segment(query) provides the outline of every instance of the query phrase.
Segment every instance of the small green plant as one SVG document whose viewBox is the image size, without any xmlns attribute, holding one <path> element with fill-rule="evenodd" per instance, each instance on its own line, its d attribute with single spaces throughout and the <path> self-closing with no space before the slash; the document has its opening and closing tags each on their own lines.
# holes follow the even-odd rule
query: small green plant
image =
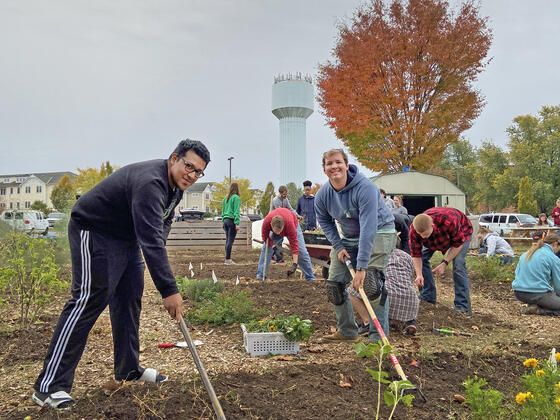
<svg viewBox="0 0 560 420">
<path fill-rule="evenodd" d="M 210 324 L 216 326 L 235 323 L 247 323 L 262 315 L 262 313 L 256 310 L 254 303 L 247 291 L 227 291 L 220 294 L 215 294 L 213 298 L 200 301 L 194 301 L 194 308 L 187 315 L 187 319 L 194 324 Z"/>
<path fill-rule="evenodd" d="M 291 315 L 287 317 L 277 317 L 273 319 L 248 322 L 247 326 L 247 330 L 251 332 L 282 332 L 285 338 L 290 341 L 308 341 L 314 331 L 314 327 L 309 319 L 302 320 L 298 315 Z"/>
<path fill-rule="evenodd" d="M 46 305 L 50 303 L 55 296 L 68 287 L 68 283 L 59 279 L 58 274 L 59 268 L 55 262 L 55 251 L 51 242 L 47 239 L 34 238 L 24 233 L 13 233 L 5 236 L 0 242 L 0 289 L 6 300 L 15 302 L 19 305 L 20 319 L 20 328 L 25 329 L 37 318 Z"/>
<path fill-rule="evenodd" d="M 385 389 L 383 397 L 386 405 L 393 408 L 388 419 L 390 420 L 393 416 L 398 403 L 401 402 L 408 407 L 411 407 L 414 396 L 409 394 L 404 396 L 403 391 L 414 388 L 414 386 L 410 381 L 406 380 L 388 381 L 388 373 L 382 370 L 383 359 L 393 352 L 393 348 L 390 344 L 374 343 L 370 343 L 366 346 L 364 343 L 360 342 L 354 345 L 354 350 L 357 356 L 362 358 L 367 357 L 376 359 L 377 365 L 376 369 L 366 368 L 366 370 L 378 384 L 378 392 L 376 416 L 376 420 L 378 420 L 381 402 L 381 384 L 383 383 L 389 386 Z"/>
<path fill-rule="evenodd" d="M 177 277 L 176 280 L 179 292 L 183 298 L 198 302 L 202 302 L 207 300 L 211 301 L 215 299 L 216 295 L 224 291 L 225 285 L 220 282 L 214 283 L 212 279 L 189 279 L 186 277 Z"/>
<path fill-rule="evenodd" d="M 468 258 L 468 267 L 469 271 L 477 272 L 482 277 L 487 280 L 496 281 L 512 281 L 515 273 L 516 261 L 512 264 L 503 264 L 498 257 L 481 257 Z"/>
<path fill-rule="evenodd" d="M 479 378 L 476 376 L 473 378 L 468 378 L 463 384 L 466 391 L 466 398 L 462 405 L 468 405 L 472 412 L 473 419 L 476 420 L 499 419 L 505 414 L 502 404 L 503 394 L 499 391 L 494 389 L 490 386 L 486 387 L 488 383 L 484 378 Z"/>
</svg>

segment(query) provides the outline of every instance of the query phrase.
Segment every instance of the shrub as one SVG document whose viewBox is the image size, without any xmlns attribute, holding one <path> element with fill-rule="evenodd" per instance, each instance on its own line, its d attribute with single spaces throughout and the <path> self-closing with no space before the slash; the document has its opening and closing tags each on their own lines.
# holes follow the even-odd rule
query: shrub
<svg viewBox="0 0 560 420">
<path fill-rule="evenodd" d="M 224 284 L 219 282 L 214 283 L 212 279 L 189 279 L 186 277 L 177 277 L 176 279 L 179 292 L 184 299 L 189 299 L 196 302 L 202 302 L 206 300 L 214 300 L 217 294 L 223 292 L 224 288 Z"/>
<path fill-rule="evenodd" d="M 261 311 L 257 311 L 252 300 L 247 291 L 228 291 L 221 294 L 215 294 L 213 298 L 200 301 L 194 301 L 194 308 L 187 315 L 187 319 L 194 324 L 210 324 L 216 326 L 235 323 L 247 323 L 263 315 Z"/>
<path fill-rule="evenodd" d="M 5 295 L 7 300 L 11 300 L 17 303 L 20 313 L 20 328 L 27 328 L 38 316 L 45 307 L 59 293 L 67 288 L 68 284 L 57 277 L 59 269 L 55 262 L 55 251 L 50 240 L 46 239 L 34 238 L 24 233 L 13 233 L 8 235 L 0 241 L 0 291 Z"/>
<path fill-rule="evenodd" d="M 517 259 L 511 264 L 504 264 L 496 257 L 487 257 L 475 257 L 467 259 L 468 270 L 477 273 L 485 279 L 493 281 L 508 281 L 513 280 L 514 276 Z"/>
<path fill-rule="evenodd" d="M 466 391 L 466 398 L 463 404 L 468 404 L 472 412 L 472 418 L 476 420 L 497 419 L 502 418 L 505 412 L 502 407 L 503 394 L 491 387 L 484 389 L 488 382 L 483 378 L 479 378 L 475 376 L 474 378 L 468 378 L 463 384 Z"/>
</svg>

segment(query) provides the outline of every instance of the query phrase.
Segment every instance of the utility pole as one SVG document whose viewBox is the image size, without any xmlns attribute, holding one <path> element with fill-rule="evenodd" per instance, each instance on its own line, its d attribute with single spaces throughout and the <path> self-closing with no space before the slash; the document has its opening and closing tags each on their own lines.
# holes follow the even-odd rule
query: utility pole
<svg viewBox="0 0 560 420">
<path fill-rule="evenodd" d="M 234 158 L 235 157 L 230 157 L 228 158 L 229 164 L 229 186 L 231 186 L 232 175 L 231 174 L 231 167 L 232 161 Z"/>
</svg>

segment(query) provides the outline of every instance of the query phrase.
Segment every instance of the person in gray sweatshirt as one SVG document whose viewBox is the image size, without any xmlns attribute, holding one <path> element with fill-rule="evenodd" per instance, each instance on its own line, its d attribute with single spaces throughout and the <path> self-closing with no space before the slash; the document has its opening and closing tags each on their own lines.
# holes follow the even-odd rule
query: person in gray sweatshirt
<svg viewBox="0 0 560 420">
<path fill-rule="evenodd" d="M 330 302 L 334 304 L 338 327 L 336 333 L 323 337 L 328 341 L 356 341 L 358 333 L 358 327 L 355 321 L 353 309 L 346 287 L 351 281 L 354 289 L 359 290 L 362 286 L 373 307 L 386 336 L 389 332 L 388 315 L 389 303 L 384 285 L 385 278 L 384 271 L 390 255 L 396 244 L 396 233 L 393 215 L 384 202 L 380 192 L 373 182 L 357 171 L 356 165 L 349 165 L 346 153 L 341 149 L 331 149 L 323 154 L 322 164 L 329 181 L 322 186 L 316 195 L 315 206 L 318 221 L 325 235 L 332 245 L 328 278 L 326 282 L 327 296 Z M 380 339 L 372 322 L 369 322 L 369 339 L 375 343 Z M 344 261 L 347 257 L 357 271 L 353 281 Z M 340 234 L 335 222 L 339 222 Z"/>
<path fill-rule="evenodd" d="M 512 248 L 506 240 L 498 235 L 498 233 L 490 231 L 488 228 L 480 226 L 477 235 L 480 242 L 479 255 L 486 255 L 486 257 L 495 256 L 499 258 L 504 263 L 513 263 L 514 257 L 514 253 Z"/>
</svg>

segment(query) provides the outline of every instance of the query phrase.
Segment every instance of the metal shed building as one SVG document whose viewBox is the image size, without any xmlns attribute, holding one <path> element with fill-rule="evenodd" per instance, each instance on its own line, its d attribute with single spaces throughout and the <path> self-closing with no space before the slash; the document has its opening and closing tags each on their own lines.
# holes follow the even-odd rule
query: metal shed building
<svg viewBox="0 0 560 420">
<path fill-rule="evenodd" d="M 378 188 L 385 190 L 388 196 L 403 195 L 403 204 L 411 215 L 417 215 L 429 208 L 437 206 L 448 207 L 453 207 L 465 212 L 466 210 L 466 198 L 464 193 L 458 187 L 443 176 L 428 174 L 416 171 L 410 171 L 381 175 L 371 178 Z"/>
</svg>

